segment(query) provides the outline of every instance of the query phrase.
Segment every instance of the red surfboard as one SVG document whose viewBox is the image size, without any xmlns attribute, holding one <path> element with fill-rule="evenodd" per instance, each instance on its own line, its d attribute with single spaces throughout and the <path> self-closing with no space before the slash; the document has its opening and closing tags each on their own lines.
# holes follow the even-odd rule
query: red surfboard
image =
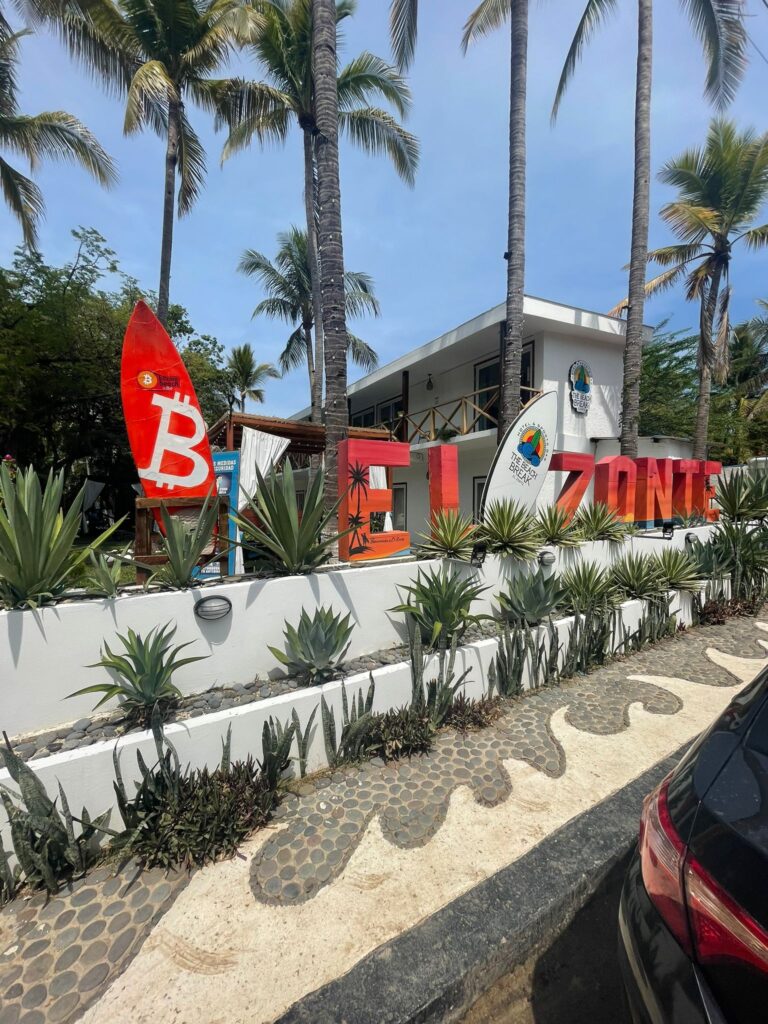
<svg viewBox="0 0 768 1024">
<path fill-rule="evenodd" d="M 143 301 L 138 301 L 130 318 L 124 338 L 121 367 L 121 391 L 123 408 L 131 450 L 146 498 L 168 499 L 170 507 L 173 498 L 204 498 L 213 490 L 215 481 L 214 468 L 203 415 L 187 370 L 178 351 L 154 313 Z"/>
</svg>

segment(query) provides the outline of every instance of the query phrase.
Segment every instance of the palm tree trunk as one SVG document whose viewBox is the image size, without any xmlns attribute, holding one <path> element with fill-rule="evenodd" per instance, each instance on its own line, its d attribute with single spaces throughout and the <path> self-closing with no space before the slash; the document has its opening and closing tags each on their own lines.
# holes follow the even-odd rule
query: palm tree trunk
<svg viewBox="0 0 768 1024">
<path fill-rule="evenodd" d="M 700 321 L 700 333 L 698 357 L 699 367 L 699 388 L 693 443 L 693 459 L 706 459 L 707 455 L 709 416 L 710 412 L 712 373 L 715 355 L 713 339 L 715 319 L 717 311 L 722 268 L 721 263 L 716 263 L 709 286 L 702 298 Z"/>
<path fill-rule="evenodd" d="M 181 103 L 175 99 L 168 99 L 168 132 L 165 165 L 165 179 L 160 269 L 157 316 L 162 324 L 166 326 L 169 304 L 169 292 L 174 224 L 176 177 L 180 132 L 180 123 Z"/>
<path fill-rule="evenodd" d="M 506 318 L 501 375 L 501 394 L 499 428 L 499 441 L 520 411 L 521 360 L 524 320 L 526 163 L 526 107 L 528 20 L 528 0 L 516 0 L 511 9 L 511 59 L 509 129 L 509 184 Z"/>
<path fill-rule="evenodd" d="M 336 33 L 336 10 L 334 0 L 312 0 L 313 22 L 313 69 L 315 92 L 315 110 L 318 133 L 315 140 L 318 180 L 318 245 L 320 270 L 326 395 L 325 400 L 325 506 L 333 505 L 338 495 L 337 464 L 339 443 L 347 436 L 349 423 L 347 399 L 347 334 L 345 316 L 344 271 L 340 202 Z M 334 529 L 335 524 L 329 523 L 329 529 Z"/>
<path fill-rule="evenodd" d="M 312 422 L 320 422 L 322 415 L 322 406 L 323 378 L 322 369 L 324 362 L 323 341 L 322 308 L 316 226 L 314 158 L 313 139 L 309 129 L 305 128 L 303 134 L 304 140 L 304 183 L 305 211 L 307 223 L 308 258 L 310 270 L 315 337 L 314 366 L 319 371 L 312 374 L 311 395 Z"/>
<path fill-rule="evenodd" d="M 653 20 L 652 0 L 638 0 L 638 41 L 635 108 L 633 208 L 627 320 L 624 355 L 621 436 L 621 453 L 632 458 L 637 458 L 638 443 L 639 407 L 646 269 L 648 245 L 650 190 L 650 142 Z"/>
</svg>

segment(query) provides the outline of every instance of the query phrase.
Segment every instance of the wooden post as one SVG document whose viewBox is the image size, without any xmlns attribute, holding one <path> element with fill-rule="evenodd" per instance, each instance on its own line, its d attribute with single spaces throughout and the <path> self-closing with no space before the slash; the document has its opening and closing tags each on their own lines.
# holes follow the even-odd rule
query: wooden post
<svg viewBox="0 0 768 1024">
<path fill-rule="evenodd" d="M 134 557 L 149 568 L 136 568 L 137 583 L 144 584 L 154 569 L 167 563 L 166 554 L 152 553 L 152 525 L 155 521 L 153 511 L 164 505 L 171 508 L 194 508 L 201 509 L 209 499 L 197 498 L 152 499 L 136 497 Z M 218 553 L 221 574 L 224 578 L 228 572 L 228 528 L 229 498 L 225 495 L 214 495 L 211 500 L 217 503 L 218 511 L 217 523 L 218 529 L 214 542 L 214 553 Z M 210 554 L 200 559 L 199 564 L 207 563 L 210 559 Z"/>
<path fill-rule="evenodd" d="M 403 370 L 401 380 L 401 392 L 402 414 L 400 434 L 399 440 L 406 443 L 408 439 L 408 425 L 407 418 L 409 414 L 409 370 Z"/>
<path fill-rule="evenodd" d="M 226 434 L 226 451 L 234 451 L 234 427 L 231 409 L 230 412 L 227 423 Z"/>
</svg>

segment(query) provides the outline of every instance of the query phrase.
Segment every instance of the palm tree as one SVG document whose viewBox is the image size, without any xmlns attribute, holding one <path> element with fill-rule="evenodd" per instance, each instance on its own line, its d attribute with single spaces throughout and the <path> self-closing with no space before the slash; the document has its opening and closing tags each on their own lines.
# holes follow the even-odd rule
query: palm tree
<svg viewBox="0 0 768 1024">
<path fill-rule="evenodd" d="M 234 81 L 220 99 L 219 118 L 231 129 L 223 153 L 224 159 L 248 146 L 254 140 L 283 142 L 294 124 L 301 130 L 303 141 L 305 210 L 315 333 L 314 366 L 323 365 L 323 341 L 317 246 L 317 173 L 315 143 L 318 133 L 315 111 L 315 90 L 312 63 L 312 0 L 272 0 L 264 9 L 264 23 L 249 48 L 265 82 Z M 386 110 L 374 104 L 379 100 L 391 104 L 402 118 L 410 106 L 410 92 L 403 78 L 381 58 L 364 51 L 338 72 L 337 83 L 340 131 L 370 153 L 387 153 L 402 179 L 412 186 L 418 162 L 418 141 Z M 335 23 L 353 15 L 357 0 L 338 0 L 335 5 Z M 317 411 L 322 406 L 322 373 L 315 373 L 312 405 Z"/>
<path fill-rule="evenodd" d="M 16 69 L 19 41 L 28 31 L 14 32 L 0 12 L 0 146 L 26 158 L 34 172 L 40 160 L 46 157 L 70 160 L 80 164 L 104 186 L 109 186 L 117 180 L 113 162 L 88 129 L 72 115 L 62 111 L 45 112 L 33 116 L 20 114 L 17 105 L 17 90 Z M 6 203 L 21 225 L 25 244 L 31 248 L 36 248 L 38 225 L 44 211 L 44 201 L 41 191 L 33 181 L 0 156 L 0 184 Z"/>
<path fill-rule="evenodd" d="M 768 133 L 758 136 L 751 128 L 740 133 L 733 122 L 717 119 L 711 124 L 704 147 L 691 149 L 666 164 L 659 175 L 661 181 L 678 189 L 677 198 L 661 208 L 661 216 L 681 241 L 648 253 L 648 259 L 667 269 L 645 286 L 649 295 L 667 288 L 684 278 L 687 298 L 700 303 L 700 322 L 698 355 L 699 385 L 693 456 L 702 460 L 706 455 L 712 381 L 714 375 L 721 383 L 727 376 L 731 334 L 729 315 L 730 285 L 730 266 L 734 245 L 741 241 L 749 249 L 756 250 L 768 247 L 768 223 L 755 226 L 755 219 L 768 199 Z"/>
<path fill-rule="evenodd" d="M 510 77 L 508 211 L 507 249 L 504 255 L 507 263 L 506 313 L 502 359 L 499 425 L 499 440 L 517 416 L 521 405 L 521 364 L 524 322 L 526 161 L 526 100 L 527 78 L 528 0 L 484 0 L 470 16 L 465 26 L 462 41 L 464 52 L 473 40 L 494 30 L 508 18 L 510 22 Z"/>
<path fill-rule="evenodd" d="M 227 371 L 231 385 L 238 394 L 238 402 L 241 413 L 245 411 L 246 400 L 262 403 L 264 399 L 263 385 L 267 378 L 278 378 L 279 374 L 271 363 L 257 363 L 254 351 L 251 345 L 247 342 L 233 348 L 229 356 L 227 364 Z"/>
<path fill-rule="evenodd" d="M 317 370 L 314 360 L 313 331 L 315 326 L 307 232 L 294 226 L 289 231 L 278 234 L 278 252 L 274 262 L 255 250 L 245 250 L 237 269 L 243 273 L 257 278 L 268 295 L 256 306 L 253 316 L 264 315 L 284 321 L 293 328 L 279 359 L 279 365 L 283 374 L 303 364 L 307 366 L 309 382 L 312 421 L 320 422 L 320 409 L 316 404 L 315 378 Z M 371 278 L 364 273 L 345 271 L 345 293 L 346 315 L 351 318 L 369 313 L 375 316 L 380 315 L 380 307 L 375 297 Z M 354 363 L 368 372 L 378 366 L 378 358 L 374 350 L 360 338 L 348 333 L 348 355 Z"/>
<path fill-rule="evenodd" d="M 641 362 L 643 331 L 645 269 L 647 260 L 650 198 L 650 161 L 653 0 L 638 0 L 638 30 L 634 130 L 634 175 L 631 242 L 623 380 L 621 440 L 621 453 L 632 457 L 637 456 Z M 743 0 L 680 0 L 703 47 L 708 66 L 705 94 L 720 108 L 732 99 L 745 65 L 745 35 L 742 22 Z M 552 114 L 555 120 L 568 84 L 587 43 L 604 19 L 618 7 L 618 0 L 588 0 L 566 58 L 557 89 Z"/>
<path fill-rule="evenodd" d="M 148 126 L 166 140 L 163 214 L 157 314 L 163 325 L 167 321 L 177 179 L 178 174 L 178 215 L 188 213 L 202 188 L 205 172 L 205 156 L 202 144 L 190 124 L 185 107 L 187 97 L 209 110 L 216 110 L 216 98 L 225 86 L 209 77 L 225 61 L 236 44 L 246 41 L 261 23 L 261 17 L 255 8 L 234 0 L 115 0 L 53 0 L 44 8 L 48 18 L 58 25 L 60 34 L 73 54 L 109 88 L 126 97 L 124 132 L 129 135 Z"/>
</svg>

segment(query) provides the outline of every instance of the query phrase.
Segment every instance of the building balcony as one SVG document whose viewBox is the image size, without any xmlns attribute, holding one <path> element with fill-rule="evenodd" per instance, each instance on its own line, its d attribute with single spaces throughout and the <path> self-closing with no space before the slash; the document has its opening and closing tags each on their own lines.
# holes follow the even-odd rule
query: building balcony
<svg viewBox="0 0 768 1024">
<path fill-rule="evenodd" d="M 458 398 L 437 404 L 429 408 L 413 413 L 401 409 L 394 420 L 379 425 L 391 431 L 393 438 L 413 444 L 435 441 L 448 441 L 454 438 L 496 428 L 499 420 L 500 386 L 494 386 L 479 390 Z M 532 388 L 521 387 L 521 403 L 523 408 L 542 392 Z"/>
</svg>

